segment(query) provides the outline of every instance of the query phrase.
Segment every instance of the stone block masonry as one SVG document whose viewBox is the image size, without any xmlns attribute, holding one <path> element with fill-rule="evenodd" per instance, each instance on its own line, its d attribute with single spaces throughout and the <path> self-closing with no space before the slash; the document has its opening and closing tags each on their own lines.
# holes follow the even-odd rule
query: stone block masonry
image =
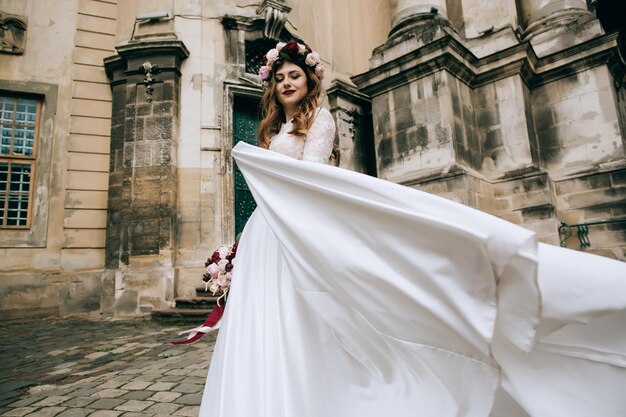
<svg viewBox="0 0 626 417">
<path fill-rule="evenodd" d="M 106 255 L 106 274 L 114 285 L 106 287 L 113 292 L 104 293 L 105 305 L 117 315 L 134 315 L 148 312 L 153 308 L 167 307 L 174 297 L 174 259 L 177 231 L 177 170 L 178 132 L 181 62 L 189 55 L 185 47 L 180 41 L 147 40 L 117 47 L 118 56 L 108 58 L 105 63 L 113 91 L 111 139 L 111 153 Z"/>
</svg>

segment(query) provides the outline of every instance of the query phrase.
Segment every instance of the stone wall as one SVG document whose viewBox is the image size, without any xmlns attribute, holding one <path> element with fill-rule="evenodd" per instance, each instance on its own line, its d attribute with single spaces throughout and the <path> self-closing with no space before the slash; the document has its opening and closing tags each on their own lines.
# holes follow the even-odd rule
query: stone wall
<svg viewBox="0 0 626 417">
<path fill-rule="evenodd" d="M 394 26 L 386 43 L 375 50 L 368 71 L 352 78 L 360 90 L 371 97 L 378 176 L 386 179 L 428 191 L 483 210 L 536 231 L 540 240 L 581 250 L 575 236 L 567 241 L 559 233 L 560 224 L 602 223 L 589 226 L 590 247 L 585 250 L 624 260 L 626 247 L 625 223 L 611 223 L 625 218 L 623 208 L 626 204 L 622 179 L 626 161 L 624 149 L 624 87 L 621 81 L 624 69 L 618 62 L 616 34 L 603 34 L 596 19 L 583 2 L 576 0 L 564 11 L 560 2 L 523 2 L 517 10 L 509 1 L 486 9 L 478 21 L 461 12 L 475 8 L 472 1 L 462 1 L 463 10 L 451 9 L 450 21 L 445 13 L 432 9 L 426 12 L 417 6 L 431 2 L 415 0 L 403 2 L 402 21 Z M 505 25 L 506 21 L 521 22 L 516 34 Z M 459 24 L 461 15 L 466 19 L 464 30 Z"/>
</svg>

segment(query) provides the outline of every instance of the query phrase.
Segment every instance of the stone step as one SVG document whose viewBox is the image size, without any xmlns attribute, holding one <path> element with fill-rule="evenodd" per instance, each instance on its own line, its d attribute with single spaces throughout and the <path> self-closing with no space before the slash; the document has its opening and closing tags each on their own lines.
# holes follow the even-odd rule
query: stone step
<svg viewBox="0 0 626 417">
<path fill-rule="evenodd" d="M 199 297 L 177 298 L 175 300 L 175 307 L 183 309 L 208 309 L 212 308 L 216 305 L 218 297 L 216 296 L 212 296 L 210 297 Z"/>
<path fill-rule="evenodd" d="M 206 319 L 213 308 L 204 309 L 194 308 L 189 309 L 185 308 L 172 308 L 170 309 L 152 310 L 151 315 L 152 319 L 160 323 L 171 324 L 173 323 L 189 325 L 192 327 L 201 325 Z"/>
<path fill-rule="evenodd" d="M 196 293 L 196 297 L 214 297 L 211 291 L 205 291 L 204 286 L 200 287 L 197 287 L 195 290 Z"/>
</svg>

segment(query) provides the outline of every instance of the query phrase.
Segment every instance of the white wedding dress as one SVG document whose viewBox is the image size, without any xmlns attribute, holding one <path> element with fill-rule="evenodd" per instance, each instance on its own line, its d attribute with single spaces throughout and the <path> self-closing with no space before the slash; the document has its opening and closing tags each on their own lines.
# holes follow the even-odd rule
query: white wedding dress
<svg viewBox="0 0 626 417">
<path fill-rule="evenodd" d="M 321 109 L 305 140 L 289 134 L 290 122 L 271 141 L 270 152 L 241 142 L 232 151 L 258 204 L 241 237 L 229 298 L 212 359 L 200 411 L 201 417 L 525 417 L 626 417 L 626 263 L 537 243 L 533 232 L 465 206 L 429 194 L 325 164 L 334 141 L 334 124 L 329 111 Z"/>
</svg>

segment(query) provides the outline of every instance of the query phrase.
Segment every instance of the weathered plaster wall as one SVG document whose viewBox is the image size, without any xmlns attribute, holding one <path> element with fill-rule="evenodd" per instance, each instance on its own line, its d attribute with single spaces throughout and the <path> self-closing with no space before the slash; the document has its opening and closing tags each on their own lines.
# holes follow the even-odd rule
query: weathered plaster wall
<svg viewBox="0 0 626 417">
<path fill-rule="evenodd" d="M 116 1 L 65 0 L 57 2 L 19 1 L 3 1 L 0 6 L 3 11 L 28 16 L 28 41 L 25 54 L 21 56 L 0 55 L 0 79 L 24 82 L 25 87 L 30 82 L 48 83 L 58 86 L 58 92 L 51 141 L 50 167 L 37 172 L 47 171 L 48 205 L 47 239 L 41 247 L 27 247 L 13 248 L 5 244 L 0 253 L 2 260 L 2 271 L 0 275 L 0 306 L 3 318 L 65 314 L 99 310 L 102 285 L 102 271 L 104 264 L 104 229 L 106 225 L 106 190 L 108 186 L 108 140 L 110 128 L 110 92 L 102 66 L 102 58 L 112 50 L 115 27 Z"/>
</svg>

